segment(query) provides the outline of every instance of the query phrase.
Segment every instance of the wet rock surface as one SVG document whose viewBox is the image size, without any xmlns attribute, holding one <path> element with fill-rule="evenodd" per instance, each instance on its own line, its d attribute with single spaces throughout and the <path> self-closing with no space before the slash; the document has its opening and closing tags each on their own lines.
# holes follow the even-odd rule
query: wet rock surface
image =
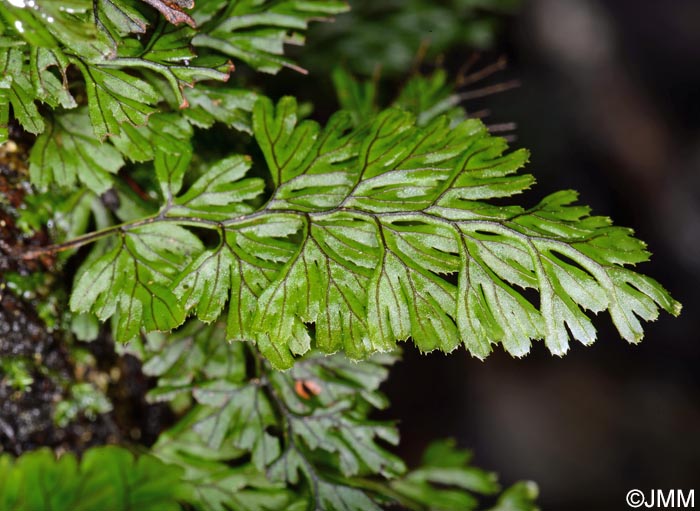
<svg viewBox="0 0 700 511">
<path fill-rule="evenodd" d="M 43 324 L 37 317 L 31 305 L 5 291 L 0 302 L 0 356 L 28 361 L 32 383 L 22 390 L 16 389 L 4 375 L 0 375 L 0 449 L 17 455 L 23 452 L 45 446 L 61 450 L 81 451 L 92 445 L 115 442 L 119 439 L 119 433 L 112 419 L 107 415 L 98 416 L 94 422 L 82 417 L 63 428 L 56 427 L 53 417 L 55 406 L 67 397 L 69 383 L 75 380 L 73 365 L 69 359 L 69 353 L 57 335 L 47 332 Z"/>
</svg>

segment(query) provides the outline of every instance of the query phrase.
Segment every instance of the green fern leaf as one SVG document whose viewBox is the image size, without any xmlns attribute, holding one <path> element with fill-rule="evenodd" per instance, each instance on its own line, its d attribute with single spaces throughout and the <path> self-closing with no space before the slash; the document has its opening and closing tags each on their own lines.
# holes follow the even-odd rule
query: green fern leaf
<svg viewBox="0 0 700 511">
<path fill-rule="evenodd" d="M 176 156 L 191 153 L 189 141 L 193 133 L 191 127 L 181 116 L 170 113 L 156 113 L 150 117 L 147 126 L 134 126 L 127 124 L 121 125 L 121 134 L 109 137 L 109 141 L 127 158 L 132 161 L 141 162 L 154 160 L 157 154 Z"/>
<path fill-rule="evenodd" d="M 117 57 L 100 63 L 104 66 L 126 69 L 139 69 L 146 73 L 145 78 L 155 89 L 159 90 L 180 108 L 186 108 L 188 104 L 183 94 L 183 87 L 192 87 L 197 81 L 206 80 L 227 81 L 232 68 L 231 62 L 222 57 L 197 57 L 190 45 L 195 32 L 191 27 L 176 27 L 169 25 L 158 25 L 156 34 L 144 44 L 133 44 L 119 48 Z M 172 94 L 166 94 L 161 85 L 151 73 L 162 78 L 170 89 Z"/>
<path fill-rule="evenodd" d="M 228 444 L 216 449 L 203 444 L 197 433 L 192 430 L 191 419 L 187 419 L 161 435 L 154 449 L 159 458 L 169 463 L 183 466 L 186 470 L 185 479 L 192 485 L 193 493 L 187 502 L 198 511 L 227 511 L 234 509 L 242 511 L 281 510 L 307 510 L 307 502 L 282 483 L 274 483 L 269 481 L 266 476 L 251 464 L 237 460 L 235 465 L 226 462 L 241 455 L 239 451 Z"/>
<path fill-rule="evenodd" d="M 151 400 L 171 400 L 185 392 L 197 403 L 179 423 L 160 438 L 153 451 L 166 462 L 183 465 L 187 471 L 184 478 L 197 490 L 192 501 L 196 509 L 225 509 L 234 505 L 241 509 L 277 508 L 307 510 L 381 509 L 395 505 L 418 510 L 439 509 L 459 511 L 474 509 L 482 496 L 495 497 L 500 490 L 495 475 L 471 466 L 471 453 L 456 448 L 453 441 L 434 442 L 425 452 L 420 466 L 410 471 L 384 447 L 397 441 L 397 431 L 392 423 L 368 420 L 373 410 L 387 408 L 387 398 L 377 390 L 387 377 L 389 367 L 396 359 L 396 355 L 377 355 L 358 363 L 341 356 L 307 355 L 288 372 L 273 371 L 250 343 L 226 343 L 223 323 L 204 324 L 192 320 L 171 336 L 148 333 L 140 350 L 146 359 L 145 373 L 158 377 L 157 387 L 148 394 Z M 535 511 L 536 486 L 532 483 L 519 483 L 501 493 L 494 510 Z M 296 500 L 288 492 L 291 485 L 296 489 Z"/>
<path fill-rule="evenodd" d="M 122 157 L 115 148 L 107 144 L 101 144 L 93 137 L 86 108 L 75 111 L 56 115 L 48 124 L 49 128 L 37 138 L 30 156 L 30 173 L 32 182 L 41 187 L 45 187 L 54 182 L 63 187 L 74 185 L 78 180 L 95 193 L 102 193 L 111 186 L 113 176 L 124 164 Z"/>
<path fill-rule="evenodd" d="M 0 103 L 5 105 L 4 110 L 11 104 L 16 119 L 29 132 L 35 134 L 41 133 L 44 129 L 44 123 L 35 103 L 35 91 L 27 74 L 23 72 L 25 68 L 25 55 L 21 49 L 12 46 L 0 49 L 0 71 L 4 77 L 0 83 Z M 7 125 L 7 121 L 3 120 L 3 124 Z"/>
<path fill-rule="evenodd" d="M 416 117 L 416 123 L 422 127 L 440 115 L 448 116 L 451 125 L 457 124 L 466 118 L 466 112 L 459 104 L 461 100 L 460 95 L 455 93 L 454 85 L 449 83 L 447 74 L 444 69 L 439 69 L 429 75 L 416 74 L 409 79 L 402 88 L 398 96 L 391 105 L 408 111 Z M 359 80 L 341 67 L 336 67 L 333 71 L 332 76 L 339 103 L 343 109 L 351 113 L 355 126 L 374 117 L 379 109 L 378 100 L 379 94 L 377 80 Z"/>
<path fill-rule="evenodd" d="M 226 439 L 238 448 L 251 451 L 253 464 L 261 471 L 279 456 L 280 452 L 279 440 L 265 431 L 271 426 L 276 425 L 275 413 L 269 401 L 264 395 L 260 386 L 253 384 L 236 384 L 218 380 L 195 388 L 194 397 L 199 403 L 208 407 L 202 409 L 202 417 L 194 424 L 194 430 L 206 440 L 207 445 L 213 448 L 219 448 Z"/>
<path fill-rule="evenodd" d="M 184 392 L 190 394 L 197 404 L 167 440 L 159 441 L 155 452 L 164 454 L 167 461 L 172 461 L 176 451 L 188 451 L 201 468 L 213 460 L 232 460 L 249 453 L 252 465 L 259 474 L 267 474 L 267 484 L 284 488 L 287 481 L 298 485 L 303 479 L 309 486 L 303 510 L 313 501 L 318 509 L 338 509 L 339 502 L 355 505 L 365 505 L 364 509 L 379 509 L 368 495 L 343 478 L 358 476 L 394 477 L 404 472 L 403 463 L 383 447 L 383 443 L 397 443 L 397 432 L 392 423 L 371 421 L 367 417 L 372 407 L 384 408 L 388 401 L 377 390 L 388 374 L 387 368 L 396 358 L 392 356 L 381 356 L 356 364 L 343 357 L 310 356 L 287 373 L 273 372 L 248 343 L 225 343 L 226 330 L 222 322 L 205 325 L 193 320 L 170 338 L 157 334 L 148 334 L 144 352 L 151 357 L 143 367 L 147 374 L 158 377 L 158 387 L 148 395 L 152 400 L 170 399 Z M 223 481 L 237 476 L 241 490 L 245 479 L 242 472 L 222 467 L 218 469 Z M 320 466 L 332 467 L 339 477 L 331 479 L 322 474 Z M 225 490 L 214 488 L 208 497 L 217 501 Z M 257 359 L 254 370 L 244 362 L 250 353 Z M 255 480 L 255 472 L 245 470 L 247 477 Z M 233 496 L 227 496 L 225 502 L 237 502 Z"/>
<path fill-rule="evenodd" d="M 165 100 L 172 109 L 186 109 L 185 115 L 195 127 L 209 127 L 217 121 L 250 133 L 250 114 L 256 95 L 249 91 L 224 89 L 207 86 L 185 93 L 184 89 L 202 81 L 227 81 L 233 68 L 230 57 L 239 58 L 267 72 L 276 72 L 283 65 L 296 66 L 282 56 L 284 42 L 303 42 L 302 34 L 311 20 L 321 20 L 347 9 L 345 3 L 334 0 L 315 0 L 308 2 L 199 2 L 194 14 L 201 27 L 174 26 L 158 17 L 154 19 L 146 3 L 133 0 L 73 0 L 68 4 L 36 0 L 29 9 L 8 0 L 0 0 L 0 73 L 0 142 L 7 139 L 10 114 L 29 132 L 39 135 L 52 123 L 45 120 L 36 104 L 37 99 L 53 108 L 74 109 L 87 98 L 88 109 L 96 140 L 103 141 L 108 137 L 120 138 L 115 144 L 124 148 L 134 132 L 146 127 L 150 116 L 158 111 L 161 102 Z M 61 174 L 42 169 L 36 183 L 42 187 L 50 183 L 53 176 L 67 176 L 60 184 L 65 186 L 75 178 L 85 176 L 85 167 L 76 158 L 63 158 Z M 73 78 L 69 92 L 66 71 L 69 66 L 77 68 L 83 76 L 84 88 Z M 150 151 L 142 143 L 136 154 L 126 154 L 133 161 L 145 161 Z M 84 182 L 94 184 L 93 191 L 104 191 L 107 180 L 94 178 Z"/>
<path fill-rule="evenodd" d="M 535 502 L 539 494 L 539 489 L 537 485 L 530 481 L 523 481 L 515 484 L 505 490 L 499 497 L 495 506 L 487 511 L 539 511 L 540 509 Z"/>
<path fill-rule="evenodd" d="M 192 42 L 195 47 L 211 49 L 236 59 L 240 59 L 259 71 L 276 74 L 282 67 L 305 71 L 283 56 L 285 43 L 303 44 L 303 32 L 311 20 L 322 20 L 339 13 L 344 12 L 348 9 L 346 2 L 334 0 L 313 0 L 302 2 L 287 0 L 279 2 L 260 2 L 251 0 L 232 3 L 222 2 L 212 2 L 199 4 L 193 12 L 194 18 L 202 28 L 200 33 L 194 37 Z"/>
<path fill-rule="evenodd" d="M 144 373 L 158 378 L 158 386 L 147 395 L 151 401 L 169 400 L 181 393 L 191 393 L 198 383 L 224 379 L 230 382 L 246 382 L 245 347 L 243 343 L 226 343 L 225 330 L 219 322 L 208 325 L 195 321 L 190 321 L 175 333 L 168 335 L 154 332 L 146 335 L 148 343 L 146 350 L 149 356 L 143 368 Z"/>
<path fill-rule="evenodd" d="M 110 41 L 114 47 L 113 56 L 116 52 L 117 40 L 134 33 L 139 34 L 145 34 L 148 24 L 147 20 L 143 15 L 136 7 L 136 2 L 132 0 L 130 1 L 98 0 L 96 4 L 98 9 L 94 12 L 95 24 Z"/>
<path fill-rule="evenodd" d="M 103 139 L 108 135 L 116 135 L 120 133 L 120 124 L 127 122 L 134 125 L 144 125 L 149 117 L 156 109 L 151 106 L 160 98 L 153 87 L 143 80 L 117 69 L 103 68 L 96 66 L 91 66 L 79 59 L 71 59 L 82 73 L 86 84 L 89 112 L 95 135 L 98 139 Z"/>
<path fill-rule="evenodd" d="M 138 335 L 142 325 L 149 330 L 170 330 L 180 325 L 185 319 L 185 310 L 167 285 L 182 268 L 183 254 L 196 254 L 202 250 L 201 241 L 190 232 L 176 225 L 154 223 L 141 226 L 122 234 L 113 246 L 103 254 L 98 253 L 77 277 L 70 303 L 71 308 L 77 312 L 93 312 L 103 321 L 118 313 L 115 335 L 121 339 L 132 339 Z"/>
<path fill-rule="evenodd" d="M 30 76 L 33 83 L 37 99 L 45 103 L 55 109 L 59 105 L 69 110 L 78 106 L 73 97 L 67 89 L 67 83 L 66 70 L 69 64 L 68 59 L 63 52 L 56 49 L 38 48 L 32 48 L 30 55 Z M 60 72 L 60 79 L 47 70 L 54 67 Z"/>
<path fill-rule="evenodd" d="M 264 184 L 260 178 L 249 178 L 243 179 L 250 166 L 250 159 L 239 156 L 233 156 L 215 163 L 198 179 L 189 188 L 186 193 L 174 199 L 172 207 L 168 208 L 168 215 L 188 215 L 200 218 L 222 221 L 232 217 L 252 212 L 253 208 L 245 201 L 257 198 L 263 192 Z M 180 190 L 171 190 L 170 193 L 175 194 Z"/>
<path fill-rule="evenodd" d="M 97 509 L 108 509 L 117 511 L 133 509 L 156 509 L 164 511 L 176 511 L 180 509 L 179 501 L 190 497 L 191 490 L 182 479 L 182 468 L 165 463 L 150 455 L 140 455 L 137 460 L 127 449 L 112 446 L 89 449 L 79 463 L 71 452 L 58 459 L 47 449 L 30 452 L 13 461 L 7 454 L 0 457 L 0 508 L 5 509 L 50 509 L 58 511 L 85 511 Z"/>
<path fill-rule="evenodd" d="M 355 158 L 341 168 L 351 177 L 342 201 L 322 206 L 332 211 L 310 216 L 299 251 L 285 266 L 277 280 L 261 295 L 253 327 L 266 347 L 268 334 L 278 344 L 263 351 L 283 367 L 290 363 L 279 339 L 293 343 L 294 317 L 279 311 L 286 309 L 301 323 L 315 322 L 317 345 L 332 352 L 341 346 L 326 341 L 342 342 L 348 354 L 357 356 L 356 346 L 384 347 L 410 336 L 423 351 L 440 348 L 448 352 L 462 342 L 478 357 L 486 356 L 496 341 L 517 357 L 528 352 L 531 339 L 543 339 L 553 354 L 566 352 L 570 336 L 587 344 L 595 338 L 590 321 L 579 307 L 597 312 L 607 307 L 622 337 L 634 343 L 643 332 L 636 317 L 654 320 L 659 306 L 674 314 L 680 309 L 653 280 L 628 286 L 633 273 L 616 265 L 644 261 L 648 255 L 626 229 L 611 227 L 605 218 L 587 216 L 587 209 L 571 205 L 576 195 L 565 192 L 548 197 L 532 210 L 489 206 L 482 200 L 510 196 L 532 185 L 532 176 L 514 174 L 527 158 L 522 151 L 503 156 L 505 144 L 487 134 L 480 124 L 469 120 L 450 130 L 442 117 L 419 129 L 407 113 L 391 110 L 379 115 L 356 146 Z M 273 116 L 269 103 L 260 102 L 257 111 L 269 121 L 256 129 L 274 178 L 277 172 L 281 189 L 285 181 L 313 173 L 318 157 L 304 161 L 306 150 L 293 151 L 299 139 L 315 140 L 314 126 L 306 122 L 296 127 L 293 108 L 283 101 Z M 375 269 L 371 278 L 362 280 L 363 265 L 332 250 L 325 250 L 317 234 L 319 226 L 334 234 L 338 228 L 328 224 L 352 211 L 356 222 L 373 226 L 375 242 L 364 245 L 363 260 Z M 352 309 L 355 303 L 366 304 L 369 329 L 348 328 L 347 317 L 364 318 Z M 351 292 L 327 301 L 334 287 L 352 289 L 354 279 L 360 279 L 360 295 Z M 540 294 L 539 311 L 516 287 L 537 289 Z M 318 188 L 302 183 L 295 188 L 296 196 L 318 194 Z M 442 276 L 460 271 L 457 286 Z M 265 149 L 274 136 L 276 153 Z M 344 265 L 344 272 L 333 270 L 333 265 Z M 328 310 L 342 311 L 329 319 Z M 274 194 L 269 209 L 276 208 Z"/>
<path fill-rule="evenodd" d="M 496 474 L 469 465 L 472 457 L 470 452 L 457 449 L 453 440 L 444 440 L 432 442 L 424 452 L 421 466 L 394 480 L 389 483 L 393 490 L 412 501 L 422 504 L 427 509 L 438 509 L 442 511 L 462 511 L 475 510 L 479 505 L 478 495 L 495 495 L 501 490 Z M 499 497 L 496 506 L 489 511 L 538 511 L 534 502 L 538 493 L 536 485 L 530 482 L 520 482 L 505 490 Z"/>
<path fill-rule="evenodd" d="M 182 111 L 184 115 L 194 126 L 202 128 L 210 128 L 215 122 L 219 122 L 243 132 L 252 133 L 252 122 L 251 117 L 253 108 L 258 96 L 250 90 L 214 87 L 206 85 L 199 85 L 194 88 L 185 91 L 184 95 L 190 107 Z"/>
<path fill-rule="evenodd" d="M 352 358 L 365 358 L 374 352 L 392 350 L 396 342 L 411 338 L 423 352 L 438 349 L 448 352 L 462 344 L 481 359 L 498 343 L 516 357 L 528 353 L 532 340 L 542 339 L 553 354 L 565 354 L 572 338 L 589 345 L 595 338 L 595 329 L 586 313 L 608 310 L 622 338 L 637 343 L 643 332 L 639 319 L 654 320 L 660 307 L 675 315 L 681 308 L 658 283 L 623 267 L 649 258 L 645 248 L 627 229 L 612 226 L 608 218 L 591 216 L 585 207 L 574 205 L 576 193 L 565 191 L 548 196 L 533 208 L 493 205 L 487 200 L 512 196 L 532 186 L 533 176 L 517 173 L 528 157 L 524 150 L 507 153 L 504 140 L 491 137 L 480 122 L 468 119 L 453 127 L 441 116 L 420 127 L 408 112 L 392 108 L 353 129 L 350 116 L 340 112 L 323 128 L 311 121 L 298 122 L 295 101 L 286 97 L 276 105 L 262 97 L 253 110 L 253 132 L 267 163 L 274 187 L 263 208 L 258 206 L 263 189 L 259 178 L 244 178 L 249 164 L 242 156 L 225 159 L 202 174 L 189 188 L 179 193 L 187 160 L 156 160 L 156 171 L 166 202 L 158 216 L 144 221 L 156 226 L 164 222 L 217 230 L 219 245 L 202 253 L 192 248 L 174 271 L 158 279 L 158 288 L 125 294 L 119 300 L 121 312 L 136 311 L 123 332 L 134 335 L 145 310 L 159 297 L 210 322 L 219 317 L 229 299 L 229 339 L 255 339 L 261 351 L 277 368 L 288 367 L 313 346 L 327 353 L 343 350 Z M 88 265 L 89 282 L 115 265 L 138 268 L 118 245 L 112 254 Z M 117 298 L 91 307 L 104 320 L 114 312 Z M 110 290 L 119 295 L 121 280 L 90 286 L 90 292 Z M 147 329 L 172 327 L 180 322 L 181 314 L 166 321 L 142 323 Z M 72 303 L 82 312 L 91 309 L 90 302 L 75 297 L 85 292 L 78 286 Z M 539 303 L 534 303 L 524 290 L 539 292 Z M 121 228 L 128 241 L 132 228 L 128 223 Z"/>
</svg>

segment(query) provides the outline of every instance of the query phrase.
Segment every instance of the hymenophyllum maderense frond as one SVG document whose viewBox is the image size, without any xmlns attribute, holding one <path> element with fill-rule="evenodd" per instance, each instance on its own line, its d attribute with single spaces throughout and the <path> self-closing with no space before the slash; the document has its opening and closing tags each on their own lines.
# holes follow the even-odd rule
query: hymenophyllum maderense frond
<svg viewBox="0 0 700 511">
<path fill-rule="evenodd" d="M 190 314 L 211 322 L 228 310 L 227 339 L 254 340 L 275 367 L 286 368 L 313 346 L 327 353 L 343 350 L 351 358 L 364 358 L 373 352 L 391 350 L 396 342 L 411 338 L 421 351 L 439 349 L 448 353 L 462 344 L 475 356 L 483 359 L 498 342 L 515 357 L 527 354 L 532 340 L 542 339 L 553 354 L 566 353 L 571 338 L 589 345 L 597 334 L 585 311 L 608 311 L 622 338 L 635 343 L 644 335 L 640 320 L 655 320 L 659 307 L 677 315 L 681 308 L 657 282 L 626 267 L 646 260 L 649 254 L 629 229 L 613 226 L 608 218 L 589 215 L 588 207 L 575 205 L 576 192 L 555 192 L 530 209 L 492 204 L 487 200 L 512 196 L 533 185 L 533 177 L 518 172 L 528 158 L 525 151 L 506 152 L 506 142 L 490 135 L 478 120 L 467 120 L 452 127 L 442 116 L 419 128 L 411 113 L 393 108 L 354 128 L 350 115 L 340 111 L 323 127 L 313 121 L 298 119 L 295 99 L 285 97 L 277 104 L 260 97 L 253 110 L 253 131 L 270 175 L 270 187 L 260 177 L 250 177 L 251 158 L 233 155 L 190 176 L 190 151 L 153 160 L 165 203 L 158 214 L 68 242 L 68 246 L 101 239 L 77 275 L 70 305 L 75 312 L 93 312 L 103 321 L 115 315 L 115 336 L 126 342 L 141 330 L 172 330 Z M 203 228 L 217 233 L 218 241 L 207 248 L 196 234 Z"/>
</svg>

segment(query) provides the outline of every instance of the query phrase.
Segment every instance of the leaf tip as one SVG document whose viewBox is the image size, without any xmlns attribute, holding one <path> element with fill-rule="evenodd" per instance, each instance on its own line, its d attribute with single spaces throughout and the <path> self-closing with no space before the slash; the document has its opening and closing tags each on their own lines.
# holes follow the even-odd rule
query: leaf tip
<svg viewBox="0 0 700 511">
<path fill-rule="evenodd" d="M 672 316 L 677 317 L 681 314 L 683 307 L 683 305 L 679 302 L 675 300 L 672 300 L 672 301 L 668 310 L 668 311 Z"/>
</svg>

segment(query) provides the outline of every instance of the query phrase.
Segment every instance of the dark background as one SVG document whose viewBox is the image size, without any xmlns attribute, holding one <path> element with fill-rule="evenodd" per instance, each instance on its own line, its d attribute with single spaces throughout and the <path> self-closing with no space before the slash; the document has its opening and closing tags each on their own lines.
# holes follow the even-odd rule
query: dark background
<svg viewBox="0 0 700 511">
<path fill-rule="evenodd" d="M 700 496 L 700 333 L 700 4 L 697 0 L 639 1 L 534 0 L 524 3 L 519 15 L 508 18 L 495 50 L 484 55 L 488 60 L 506 54 L 511 64 L 500 79 L 519 78 L 522 87 L 466 105 L 471 111 L 486 106 L 493 112 L 486 122 L 517 122 L 515 146 L 528 147 L 533 152 L 528 170 L 539 179 L 533 193 L 522 200 L 534 200 L 556 189 L 575 188 L 596 213 L 611 216 L 617 224 L 633 227 L 655 255 L 638 269 L 662 282 L 685 307 L 679 319 L 663 313 L 658 321 L 647 325 L 646 339 L 635 347 L 620 339 L 606 314 L 596 319 L 600 337 L 591 348 L 576 343 L 565 358 L 553 358 L 539 342 L 526 359 L 516 360 L 498 350 L 484 363 L 461 352 L 423 356 L 407 346 L 405 360 L 396 368 L 386 389 L 393 403 L 391 415 L 401 418 L 402 452 L 413 461 L 431 438 L 450 435 L 475 452 L 476 464 L 499 472 L 504 483 L 530 478 L 540 484 L 542 509 L 557 511 L 614 511 L 627 509 L 624 498 L 629 489 L 695 489 L 697 503 Z"/>
</svg>

